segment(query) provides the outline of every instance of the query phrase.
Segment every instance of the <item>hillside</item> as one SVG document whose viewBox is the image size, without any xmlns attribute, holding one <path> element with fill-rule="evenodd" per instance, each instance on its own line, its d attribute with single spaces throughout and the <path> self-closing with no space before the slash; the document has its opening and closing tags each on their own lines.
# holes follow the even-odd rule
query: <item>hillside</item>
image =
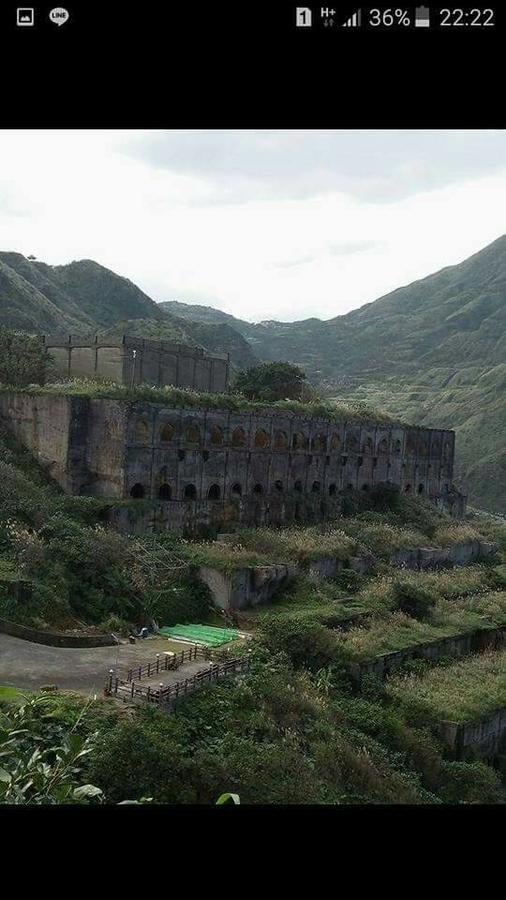
<svg viewBox="0 0 506 900">
<path fill-rule="evenodd" d="M 0 324 L 15 329 L 36 333 L 53 332 L 117 334 L 129 333 L 133 335 L 177 341 L 216 352 L 230 352 L 232 365 L 238 368 L 255 364 L 256 359 L 245 339 L 226 322 L 207 325 L 181 318 L 164 309 L 130 281 L 91 260 L 82 260 L 59 266 L 50 266 L 42 262 L 29 260 L 19 253 L 0 252 Z"/>
<path fill-rule="evenodd" d="M 331 395 L 369 400 L 373 405 L 425 426 L 454 428 L 457 433 L 457 471 L 472 502 L 494 510 L 506 512 L 506 452 L 504 445 L 506 420 L 506 235 L 463 262 L 396 290 L 359 309 L 325 322 L 315 318 L 293 323 L 269 322 L 250 324 L 227 316 L 227 322 L 246 336 L 258 357 L 270 360 L 284 359 L 302 366 L 310 378 L 318 383 Z M 189 315 L 211 321 L 211 311 L 207 307 L 189 306 Z M 172 311 L 175 304 L 163 304 Z M 179 303 L 178 314 L 184 316 Z"/>
<path fill-rule="evenodd" d="M 0 253 L 0 324 L 31 332 L 65 331 L 76 333 L 126 333 L 179 341 L 217 352 L 229 352 L 235 369 L 253 366 L 257 360 L 285 360 L 301 365 L 329 396 L 366 400 L 404 419 L 427 426 L 456 428 L 457 436 L 457 472 L 473 504 L 501 512 L 506 511 L 506 452 L 503 439 L 506 422 L 506 235 L 466 260 L 401 288 L 359 309 L 325 322 L 316 318 L 290 323 L 270 321 L 254 324 L 210 307 L 173 301 L 157 304 L 128 280 L 88 259 L 55 268 L 15 253 Z"/>
</svg>

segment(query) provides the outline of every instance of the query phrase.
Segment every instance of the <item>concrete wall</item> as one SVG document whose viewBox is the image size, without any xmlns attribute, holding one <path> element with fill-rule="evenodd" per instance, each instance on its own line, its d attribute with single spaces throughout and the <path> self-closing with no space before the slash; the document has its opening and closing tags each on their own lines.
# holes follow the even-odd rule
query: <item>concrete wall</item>
<svg viewBox="0 0 506 900">
<path fill-rule="evenodd" d="M 58 373 L 66 377 L 104 377 L 127 385 L 145 383 L 156 386 L 171 385 L 205 392 L 224 393 L 229 389 L 229 355 L 209 353 L 199 348 L 194 348 L 166 341 L 158 341 L 124 336 L 121 340 L 95 338 L 91 339 L 77 335 L 43 336 L 44 344 L 54 360 Z"/>
<path fill-rule="evenodd" d="M 82 648 L 89 648 L 115 645 L 119 642 L 113 634 L 91 635 L 80 635 L 48 631 L 25 626 L 0 618 L 0 632 L 32 642 L 52 646 Z"/>
<path fill-rule="evenodd" d="M 220 571 L 211 567 L 204 566 L 199 569 L 199 576 L 208 586 L 212 594 L 215 605 L 223 610 L 237 610 L 270 602 L 275 593 L 298 573 L 295 566 L 273 565 L 237 569 L 229 574 Z"/>
<path fill-rule="evenodd" d="M 184 529 L 202 524 L 225 525 L 229 523 L 278 524 L 291 521 L 312 522 L 335 517 L 342 508 L 342 494 L 349 487 L 368 490 L 386 479 L 405 491 L 416 485 L 416 493 L 437 502 L 444 496 L 449 461 L 443 457 L 443 447 L 453 445 L 453 432 L 407 429 L 375 423 L 339 423 L 269 410 L 253 414 L 188 408 L 176 409 L 152 403 L 130 403 L 53 395 L 1 394 L 0 413 L 21 441 L 32 450 L 64 489 L 73 493 L 149 500 L 155 505 L 143 527 Z M 428 456 L 428 447 L 439 447 L 440 457 Z"/>
<path fill-rule="evenodd" d="M 437 660 L 444 656 L 457 657 L 490 649 L 495 649 L 502 646 L 506 637 L 506 625 L 495 628 L 488 628 L 478 629 L 449 637 L 412 645 L 399 651 L 395 651 L 380 655 L 372 659 L 350 664 L 349 669 L 351 675 L 358 681 L 366 674 L 373 674 L 382 678 L 396 671 L 408 660 L 421 658 L 433 660 Z"/>
<path fill-rule="evenodd" d="M 490 715 L 474 721 L 463 723 L 458 723 L 446 721 L 440 721 L 437 730 L 444 742 L 457 759 L 492 758 L 504 751 L 506 734 L 506 706 Z"/>
<path fill-rule="evenodd" d="M 493 543 L 475 540 L 471 540 L 443 548 L 408 548 L 399 550 L 390 557 L 390 565 L 413 569 L 431 569 L 446 565 L 464 566 L 468 565 L 476 559 L 486 558 L 494 554 L 497 549 L 497 545 Z"/>
</svg>

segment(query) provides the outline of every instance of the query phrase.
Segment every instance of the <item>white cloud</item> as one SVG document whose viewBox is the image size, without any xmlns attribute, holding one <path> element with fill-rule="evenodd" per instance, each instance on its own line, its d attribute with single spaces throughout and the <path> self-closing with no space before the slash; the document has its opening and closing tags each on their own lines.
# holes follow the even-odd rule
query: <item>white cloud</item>
<svg viewBox="0 0 506 900">
<path fill-rule="evenodd" d="M 80 258 L 92 258 L 134 281 L 156 300 L 179 299 L 213 305 L 248 320 L 333 317 L 471 254 L 506 231 L 506 138 L 503 132 L 280 132 L 186 132 L 11 132 L 0 132 L 0 249 L 31 253 L 53 265 Z"/>
</svg>

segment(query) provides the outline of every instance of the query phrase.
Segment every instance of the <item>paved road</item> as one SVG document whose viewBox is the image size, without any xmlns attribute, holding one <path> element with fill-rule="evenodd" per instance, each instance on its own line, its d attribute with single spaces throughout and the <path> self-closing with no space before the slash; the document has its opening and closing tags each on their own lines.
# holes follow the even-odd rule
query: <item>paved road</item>
<svg viewBox="0 0 506 900">
<path fill-rule="evenodd" d="M 0 684 L 32 689 L 36 689 L 45 684 L 55 684 L 58 688 L 79 691 L 87 693 L 101 693 L 105 684 L 109 669 L 128 668 L 155 658 L 155 653 L 170 649 L 166 639 L 156 638 L 138 642 L 134 645 L 126 644 L 111 647 L 91 648 L 66 648 L 52 647 L 29 642 L 4 634 L 0 634 Z M 179 678 L 192 674 L 185 665 L 179 669 Z M 200 660 L 200 667 L 205 667 L 205 662 Z"/>
</svg>

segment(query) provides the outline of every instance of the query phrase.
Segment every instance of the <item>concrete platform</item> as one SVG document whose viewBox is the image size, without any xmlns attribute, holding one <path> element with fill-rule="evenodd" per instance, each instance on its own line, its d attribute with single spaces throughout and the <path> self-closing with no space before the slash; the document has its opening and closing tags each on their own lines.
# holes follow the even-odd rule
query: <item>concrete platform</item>
<svg viewBox="0 0 506 900">
<path fill-rule="evenodd" d="M 163 638 L 149 638 L 132 645 L 127 643 L 112 647 L 88 648 L 61 648 L 32 643 L 8 635 L 0 634 L 0 684 L 25 688 L 34 690 L 45 684 L 55 684 L 58 688 L 89 693 L 101 694 L 110 669 L 125 669 L 154 660 L 156 653 L 175 649 L 175 645 Z M 182 667 L 173 675 L 181 677 L 188 677 L 185 671 L 186 667 Z M 200 666 L 205 665 L 204 660 L 197 660 Z M 177 650 L 181 650 L 183 645 L 178 643 Z"/>
</svg>

